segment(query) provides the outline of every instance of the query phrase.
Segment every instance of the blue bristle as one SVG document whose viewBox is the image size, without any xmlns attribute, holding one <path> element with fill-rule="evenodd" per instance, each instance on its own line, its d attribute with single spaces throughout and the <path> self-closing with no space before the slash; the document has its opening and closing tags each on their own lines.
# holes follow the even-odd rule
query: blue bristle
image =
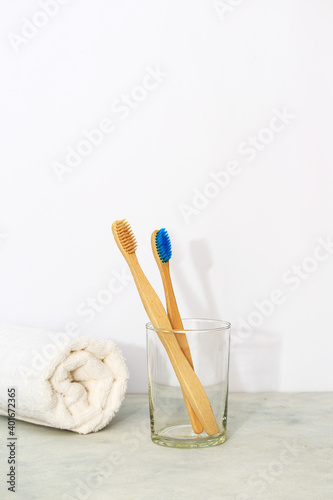
<svg viewBox="0 0 333 500">
<path fill-rule="evenodd" d="M 156 242 L 156 248 L 159 256 L 162 262 L 164 263 L 169 261 L 172 255 L 172 250 L 170 238 L 166 229 L 162 227 L 156 234 L 155 240 Z"/>
</svg>

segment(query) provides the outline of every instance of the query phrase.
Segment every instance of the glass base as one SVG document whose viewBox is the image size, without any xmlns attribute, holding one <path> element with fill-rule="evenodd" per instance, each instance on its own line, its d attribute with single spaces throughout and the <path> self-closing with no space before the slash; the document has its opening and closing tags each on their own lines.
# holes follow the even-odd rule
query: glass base
<svg viewBox="0 0 333 500">
<path fill-rule="evenodd" d="M 168 426 L 157 434 L 152 433 L 151 438 L 154 443 L 164 447 L 181 448 L 201 448 L 217 446 L 225 442 L 226 438 L 226 432 L 212 436 L 208 436 L 205 432 L 199 435 L 193 432 L 191 425 L 180 425 L 176 426 Z"/>
</svg>

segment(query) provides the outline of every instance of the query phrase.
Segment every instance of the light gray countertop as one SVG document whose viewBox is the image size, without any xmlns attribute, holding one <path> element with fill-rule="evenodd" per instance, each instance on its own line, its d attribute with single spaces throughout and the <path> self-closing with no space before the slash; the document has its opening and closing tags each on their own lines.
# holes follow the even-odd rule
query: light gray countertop
<svg viewBox="0 0 333 500">
<path fill-rule="evenodd" d="M 170 449 L 153 444 L 150 439 L 148 404 L 148 395 L 127 395 L 120 410 L 108 427 L 94 434 L 82 435 L 16 421 L 18 470 L 16 493 L 7 492 L 5 475 L 8 471 L 6 443 L 7 435 L 7 418 L 0 417 L 1 446 L 0 451 L 0 498 L 20 500 L 46 499 L 71 500 L 138 500 L 155 499 L 200 500 L 204 499 L 243 500 L 257 499 L 316 500 L 333 500 L 333 393 L 261 393 L 257 394 L 230 394 L 227 436 L 226 443 L 213 448 L 197 449 Z"/>
</svg>

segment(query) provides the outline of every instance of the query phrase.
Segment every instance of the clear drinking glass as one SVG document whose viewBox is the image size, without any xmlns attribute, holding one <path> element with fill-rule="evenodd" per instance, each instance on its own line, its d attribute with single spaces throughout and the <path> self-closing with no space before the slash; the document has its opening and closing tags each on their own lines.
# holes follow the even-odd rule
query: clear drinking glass
<svg viewBox="0 0 333 500">
<path fill-rule="evenodd" d="M 221 320 L 203 319 L 183 319 L 183 330 L 170 330 L 154 329 L 151 323 L 146 324 L 148 367 L 149 399 L 151 430 L 151 437 L 153 442 L 162 446 L 182 448 L 194 448 L 214 446 L 224 443 L 226 436 L 228 388 L 229 360 L 230 323 Z M 158 336 L 162 332 L 169 335 L 186 335 L 192 358 L 194 370 L 200 381 L 207 395 L 220 432 L 209 437 L 204 430 L 201 434 L 197 434 L 193 431 L 180 386 L 167 353 Z"/>
</svg>

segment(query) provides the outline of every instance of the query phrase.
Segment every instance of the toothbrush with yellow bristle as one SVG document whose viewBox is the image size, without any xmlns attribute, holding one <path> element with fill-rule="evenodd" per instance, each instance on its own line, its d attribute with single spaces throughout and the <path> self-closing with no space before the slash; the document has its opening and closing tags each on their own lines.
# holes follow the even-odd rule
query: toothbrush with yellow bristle
<svg viewBox="0 0 333 500">
<path fill-rule="evenodd" d="M 170 273 L 169 262 L 172 255 L 172 248 L 170 238 L 165 228 L 153 231 L 151 238 L 151 243 L 154 256 L 161 275 L 165 294 L 167 310 L 168 315 L 171 325 L 174 330 L 184 330 L 183 325 L 177 304 L 172 284 Z M 193 368 L 193 363 L 186 335 L 185 333 L 177 333 L 175 336 L 185 356 L 192 368 Z M 195 414 L 186 396 L 184 398 L 191 423 L 194 432 L 198 434 L 202 433 L 203 428 L 199 420 Z"/>
<path fill-rule="evenodd" d="M 162 331 L 156 333 L 166 350 L 182 390 L 207 434 L 212 435 L 218 434 L 220 430 L 217 424 L 207 396 L 196 374 L 184 355 L 174 334 L 166 333 Z M 115 240 L 131 271 L 141 299 L 150 320 L 154 328 L 164 330 L 173 330 L 166 312 L 160 300 L 142 270 L 135 253 L 137 245 L 134 235 L 129 224 L 124 220 L 113 222 L 112 229 Z"/>
</svg>

